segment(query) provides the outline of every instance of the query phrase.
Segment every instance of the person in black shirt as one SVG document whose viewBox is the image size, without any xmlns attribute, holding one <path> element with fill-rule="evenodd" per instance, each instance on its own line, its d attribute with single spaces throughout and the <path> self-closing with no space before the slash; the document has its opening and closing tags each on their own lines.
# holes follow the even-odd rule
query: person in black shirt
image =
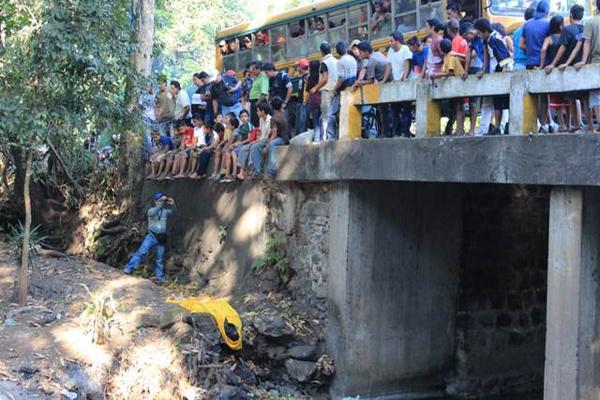
<svg viewBox="0 0 600 400">
<path fill-rule="evenodd" d="M 242 111 L 241 96 L 241 82 L 235 77 L 235 73 L 229 71 L 224 75 L 218 74 L 216 79 L 211 89 L 211 94 L 213 105 L 213 111 L 216 116 L 219 112 L 219 107 L 221 115 L 225 115 L 231 112 L 237 116 Z"/>
<path fill-rule="evenodd" d="M 278 72 L 273 64 L 268 63 L 264 65 L 264 69 L 269 79 L 269 85 L 270 97 L 271 101 L 276 97 L 280 97 L 283 101 L 282 109 L 286 108 L 290 100 L 292 93 L 292 85 L 291 80 L 287 74 L 283 72 Z"/>
<path fill-rule="evenodd" d="M 549 74 L 556 68 L 562 71 L 568 66 L 573 65 L 581 61 L 582 57 L 583 41 L 583 26 L 582 21 L 584 14 L 584 8 L 578 4 L 571 6 L 570 15 L 570 24 L 563 28 L 559 40 L 560 46 L 552 62 L 545 67 L 545 72 Z M 580 101 L 583 110 L 586 110 L 588 120 L 591 120 L 591 112 L 588 106 L 588 99 L 587 92 L 572 92 L 564 94 L 564 98 L 568 100 L 570 120 L 569 125 L 569 132 L 576 132 L 582 130 L 581 119 L 581 110 L 577 108 L 576 100 Z"/>
<path fill-rule="evenodd" d="M 306 131 L 306 117 L 307 113 L 304 106 L 305 80 L 308 74 L 309 64 L 308 60 L 302 59 L 296 63 L 295 77 L 291 78 L 292 90 L 292 94 L 287 108 L 288 112 L 288 121 L 290 132 L 290 136 L 294 136 Z"/>
<path fill-rule="evenodd" d="M 202 71 L 202 72 L 193 74 L 193 82 L 197 89 L 192 96 L 191 105 L 192 118 L 199 117 L 204 120 L 206 116 L 207 104 L 207 88 L 210 82 L 209 76 L 206 72 Z"/>
</svg>

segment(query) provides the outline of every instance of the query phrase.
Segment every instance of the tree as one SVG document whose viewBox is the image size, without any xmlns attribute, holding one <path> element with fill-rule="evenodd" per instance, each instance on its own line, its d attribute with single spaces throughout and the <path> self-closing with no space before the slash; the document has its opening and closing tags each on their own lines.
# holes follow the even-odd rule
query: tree
<svg viewBox="0 0 600 400">
<path fill-rule="evenodd" d="M 11 31 L 6 33 L 0 67 L 0 128 L 3 133 L 0 146 L 10 151 L 15 161 L 16 176 L 15 184 L 22 188 L 25 211 L 24 239 L 17 285 L 19 303 L 25 303 L 27 294 L 29 234 L 31 225 L 31 211 L 29 189 L 32 166 L 36 161 L 36 149 L 50 139 L 59 148 L 79 145 L 89 132 L 107 130 L 124 131 L 130 122 L 125 89 L 126 81 L 136 81 L 129 56 L 133 49 L 127 11 L 130 2 L 124 0 L 106 1 L 96 0 L 0 0 L 4 9 L 15 10 L 10 20 L 20 22 L 8 24 L 5 14 L 0 14 L 0 21 Z"/>
</svg>

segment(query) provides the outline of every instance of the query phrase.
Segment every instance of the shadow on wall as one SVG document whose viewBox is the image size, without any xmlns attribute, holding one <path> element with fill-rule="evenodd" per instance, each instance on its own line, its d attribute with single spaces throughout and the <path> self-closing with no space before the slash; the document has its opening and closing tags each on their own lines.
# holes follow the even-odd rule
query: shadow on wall
<svg viewBox="0 0 600 400">
<path fill-rule="evenodd" d="M 175 199 L 177 206 L 176 212 L 169 222 L 170 245 L 166 269 L 170 277 L 177 276 L 179 280 L 191 280 L 216 295 L 228 295 L 234 293 L 238 287 L 254 277 L 251 271 L 253 259 L 263 253 L 267 235 L 267 207 L 265 203 L 262 183 L 248 183 L 229 185 L 224 185 L 206 181 L 181 180 L 177 181 L 146 182 L 144 186 L 143 199 L 147 201 L 146 206 L 150 206 L 152 195 L 156 192 L 160 191 Z"/>
</svg>

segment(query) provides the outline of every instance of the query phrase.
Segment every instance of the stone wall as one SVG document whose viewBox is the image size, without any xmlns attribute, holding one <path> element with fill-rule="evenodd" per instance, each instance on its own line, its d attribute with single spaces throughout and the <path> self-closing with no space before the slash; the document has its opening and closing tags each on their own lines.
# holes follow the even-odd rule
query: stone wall
<svg viewBox="0 0 600 400">
<path fill-rule="evenodd" d="M 457 328 L 456 380 L 448 387 L 450 393 L 486 394 L 503 391 L 526 391 L 539 389 L 543 383 L 545 335 L 548 238 L 549 190 L 545 187 L 529 187 L 472 185 L 467 187 L 464 205 L 464 236 L 460 277 Z"/>
<path fill-rule="evenodd" d="M 268 192 L 267 202 L 270 210 L 270 233 L 274 234 L 278 232 L 287 236 L 288 245 L 288 256 L 291 268 L 296 272 L 289 285 L 292 292 L 300 295 L 324 312 L 327 295 L 327 281 L 329 242 L 329 207 L 331 184 L 299 184 L 283 183 L 274 186 Z"/>
</svg>

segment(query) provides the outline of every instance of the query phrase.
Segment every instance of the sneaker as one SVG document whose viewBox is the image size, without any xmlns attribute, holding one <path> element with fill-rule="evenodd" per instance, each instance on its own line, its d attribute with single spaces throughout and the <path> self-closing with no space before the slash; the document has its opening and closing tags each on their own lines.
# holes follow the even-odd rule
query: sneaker
<svg viewBox="0 0 600 400">
<path fill-rule="evenodd" d="M 539 132 L 541 134 L 548 134 L 549 132 L 548 127 L 543 125 L 541 127 L 540 125 Z"/>
<path fill-rule="evenodd" d="M 132 273 L 132 270 L 130 270 L 126 268 L 124 270 L 123 268 L 123 273 L 129 275 L 133 274 Z"/>
<path fill-rule="evenodd" d="M 221 182 L 219 183 L 230 183 L 234 182 L 234 181 L 233 177 L 229 176 L 227 176 L 219 181 Z"/>
<path fill-rule="evenodd" d="M 216 181 L 220 181 L 221 179 L 221 175 L 217 173 L 213 173 L 209 178 L 211 180 Z"/>
</svg>

